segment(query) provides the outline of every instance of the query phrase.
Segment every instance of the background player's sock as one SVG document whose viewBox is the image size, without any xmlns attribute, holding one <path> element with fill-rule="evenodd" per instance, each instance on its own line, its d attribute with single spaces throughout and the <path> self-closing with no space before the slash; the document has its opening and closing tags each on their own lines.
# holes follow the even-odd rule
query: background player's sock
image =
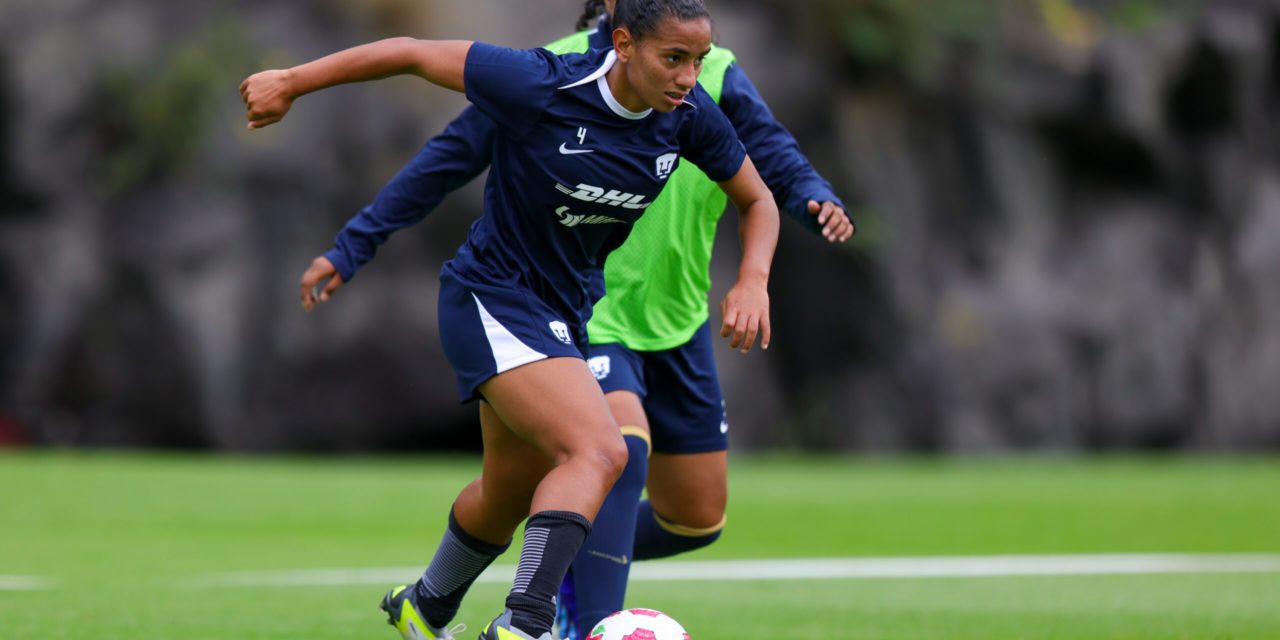
<svg viewBox="0 0 1280 640">
<path fill-rule="evenodd" d="M 724 518 L 715 526 L 699 529 L 684 526 L 666 520 L 653 510 L 647 499 L 638 504 L 633 556 L 635 560 L 662 558 L 707 546 L 720 537 L 725 523 Z"/>
<path fill-rule="evenodd" d="M 444 627 L 453 619 L 464 595 L 482 571 L 507 549 L 509 545 L 495 545 L 471 536 L 459 525 L 451 509 L 446 531 L 433 559 L 421 578 L 415 586 L 414 603 L 427 622 L 434 627 Z"/>
<path fill-rule="evenodd" d="M 550 630 L 555 617 L 555 599 L 562 580 L 573 558 L 591 531 L 591 522 L 581 514 L 569 511 L 541 511 L 531 516 L 526 523 L 523 546 L 514 584 L 506 599 L 506 607 L 512 611 L 511 624 L 535 639 Z"/>
<path fill-rule="evenodd" d="M 645 485 L 648 466 L 649 442 L 646 431 L 638 427 L 622 427 L 629 455 L 626 467 L 606 498 L 594 522 L 593 529 L 574 559 L 571 573 L 566 579 L 574 580 L 577 637 L 570 640 L 582 640 L 600 620 L 622 608 L 633 553 L 632 546 L 636 522 L 636 507 Z"/>
</svg>

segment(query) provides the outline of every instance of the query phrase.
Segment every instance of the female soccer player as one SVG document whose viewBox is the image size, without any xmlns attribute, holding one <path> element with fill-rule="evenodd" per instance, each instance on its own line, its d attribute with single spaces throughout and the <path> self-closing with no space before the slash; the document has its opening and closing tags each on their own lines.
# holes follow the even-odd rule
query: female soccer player
<svg viewBox="0 0 1280 640">
<path fill-rule="evenodd" d="M 697 168 L 683 163 L 624 244 L 610 256 L 603 273 L 608 294 L 598 302 L 588 326 L 592 366 L 629 449 L 629 462 L 605 502 L 561 589 L 559 623 L 563 636 L 577 640 L 603 616 L 622 608 L 631 560 L 668 556 L 712 543 L 722 531 L 727 497 L 727 438 L 722 399 L 713 359 L 707 303 L 710 255 L 717 222 L 726 205 L 723 193 Z M 333 268 L 310 273 L 302 285 L 307 289 L 332 276 L 323 296 L 331 295 L 344 280 L 350 280 L 392 232 L 422 220 L 449 192 L 471 180 L 489 166 L 495 124 L 472 106 L 429 143 L 337 236 L 334 248 L 324 255 Z M 793 138 L 774 118 L 729 50 L 713 46 L 698 80 L 730 119 L 783 212 L 833 242 L 846 240 L 854 231 L 839 199 L 803 156 Z M 557 54 L 611 47 L 613 0 L 587 0 L 577 26 L 579 32 L 546 47 Z M 649 499 L 639 502 L 648 473 Z M 583 30 L 598 17 L 602 18 L 595 30 Z"/>
<path fill-rule="evenodd" d="M 478 43 L 394 38 L 356 47 L 286 70 L 270 70 L 251 76 L 240 86 L 252 129 L 279 121 L 299 96 L 334 85 L 410 73 L 465 95 L 497 125 L 483 216 L 472 225 L 466 244 L 442 268 L 439 307 L 442 343 L 458 377 L 461 400 L 479 399 L 484 456 L 481 476 L 462 490 L 453 506 L 444 538 L 419 584 L 391 591 L 383 604 L 406 636 L 442 638 L 469 584 L 507 546 L 520 522 L 528 517 L 516 579 L 506 599 L 506 610 L 485 628 L 481 640 L 549 639 L 557 589 L 607 492 L 625 465 L 627 451 L 602 393 L 584 359 L 586 322 L 595 296 L 588 290 L 593 276 L 655 198 L 683 155 L 717 181 L 742 215 L 743 256 L 737 281 L 721 303 L 730 346 L 749 350 L 758 336 L 766 349 L 769 339 L 767 278 L 777 235 L 777 208 L 726 119 L 696 82 L 703 58 L 710 50 L 710 19 L 701 0 L 624 0 L 617 14 L 612 49 L 559 57 L 545 50 L 516 51 Z M 319 300 L 305 282 L 333 266 L 320 256 L 305 275 L 301 301 L 309 311 Z"/>
</svg>

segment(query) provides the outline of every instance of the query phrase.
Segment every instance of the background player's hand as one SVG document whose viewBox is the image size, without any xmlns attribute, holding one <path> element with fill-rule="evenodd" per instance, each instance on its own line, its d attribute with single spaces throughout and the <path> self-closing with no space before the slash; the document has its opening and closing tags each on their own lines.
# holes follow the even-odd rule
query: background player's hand
<svg viewBox="0 0 1280 640">
<path fill-rule="evenodd" d="M 342 276 L 337 273 L 335 267 L 327 258 L 321 256 L 314 259 L 310 266 L 301 278 L 300 284 L 302 305 L 307 311 L 311 311 L 319 302 L 327 301 L 332 294 L 344 283 Z M 329 279 L 321 291 L 317 295 L 316 288 L 325 278 Z"/>
<path fill-rule="evenodd" d="M 290 72 L 286 70 L 267 70 L 251 75 L 240 84 L 240 93 L 246 106 L 249 129 L 261 128 L 281 120 L 290 109 L 294 98 L 290 83 Z"/>
<path fill-rule="evenodd" d="M 811 214 L 816 216 L 818 222 L 822 227 L 822 234 L 831 242 L 844 242 L 856 232 L 854 225 L 843 208 L 830 201 L 818 202 L 811 199 L 808 203 L 808 209 Z"/>
<path fill-rule="evenodd" d="M 720 336 L 730 338 L 730 347 L 739 349 L 741 353 L 747 353 L 759 334 L 762 349 L 768 349 L 771 337 L 769 317 L 769 300 L 765 283 L 739 282 L 726 294 L 720 305 L 723 323 Z"/>
</svg>

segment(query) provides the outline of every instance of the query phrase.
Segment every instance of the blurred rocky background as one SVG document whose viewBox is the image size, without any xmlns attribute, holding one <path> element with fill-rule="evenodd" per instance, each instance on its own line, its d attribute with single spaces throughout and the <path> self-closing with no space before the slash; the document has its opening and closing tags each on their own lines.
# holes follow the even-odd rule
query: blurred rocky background
<svg viewBox="0 0 1280 640">
<path fill-rule="evenodd" d="M 847 246 L 833 247 L 785 221 L 772 279 L 774 345 L 745 357 L 717 346 L 735 448 L 918 450 L 1276 449 L 1280 441 L 1280 264 L 1280 3 L 1259 0 L 709 0 L 721 44 L 732 48 L 778 116 L 850 205 L 860 232 Z M 567 34 L 582 7 L 578 0 L 306 0 L 300 1 L 6 0 L 0 4 L 0 444 L 201 448 L 243 451 L 363 451 L 476 448 L 475 407 L 461 406 L 435 330 L 436 275 L 480 210 L 480 183 L 454 194 L 422 224 L 398 234 L 334 300 L 308 315 L 298 306 L 297 278 L 343 223 L 465 104 L 461 97 L 410 78 L 339 88 L 301 99 L 287 121 L 262 131 L 246 132 L 237 84 L 256 69 L 292 65 L 355 44 L 391 35 L 475 39 L 527 48 Z M 713 307 L 732 280 L 737 257 L 733 212 L 724 217 L 714 268 Z"/>
</svg>

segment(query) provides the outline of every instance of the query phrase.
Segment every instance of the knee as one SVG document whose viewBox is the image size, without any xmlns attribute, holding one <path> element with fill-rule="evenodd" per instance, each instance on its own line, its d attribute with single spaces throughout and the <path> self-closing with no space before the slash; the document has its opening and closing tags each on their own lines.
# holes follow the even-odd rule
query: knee
<svg viewBox="0 0 1280 640">
<path fill-rule="evenodd" d="M 685 538 L 691 549 L 706 546 L 717 540 L 721 535 L 727 520 L 723 510 L 715 513 L 708 511 L 699 514 L 699 518 L 683 523 L 668 519 L 655 512 L 653 516 L 658 525 L 671 534 Z"/>
<path fill-rule="evenodd" d="M 706 547 L 719 539 L 725 525 L 723 514 L 715 524 L 703 527 L 695 527 L 682 524 L 666 518 L 654 511 L 649 501 L 642 501 L 637 511 L 637 524 L 633 550 L 633 557 L 638 560 L 668 557 Z"/>
<path fill-rule="evenodd" d="M 650 498 L 655 504 L 654 516 L 663 527 L 677 534 L 698 537 L 716 532 L 723 527 L 726 520 L 727 497 L 714 491 L 698 492 L 691 491 L 681 496 L 681 501 L 672 501 L 669 494 L 663 494 L 661 501 L 651 493 Z"/>
<path fill-rule="evenodd" d="M 630 454 L 627 446 L 621 435 L 601 442 L 595 449 L 595 456 L 602 468 L 607 479 L 610 484 L 615 483 L 623 473 L 627 466 Z"/>
<path fill-rule="evenodd" d="M 620 435 L 615 432 L 609 437 L 599 437 L 587 442 L 580 442 L 575 446 L 556 457 L 556 466 L 571 464 L 583 468 L 589 468 L 609 484 L 614 483 L 622 474 L 627 465 L 629 454 L 627 446 Z"/>
</svg>

